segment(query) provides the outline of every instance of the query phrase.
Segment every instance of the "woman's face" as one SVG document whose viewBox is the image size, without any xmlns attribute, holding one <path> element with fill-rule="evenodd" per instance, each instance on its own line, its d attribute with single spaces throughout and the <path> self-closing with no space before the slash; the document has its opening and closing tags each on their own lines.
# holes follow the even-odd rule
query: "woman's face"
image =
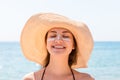
<svg viewBox="0 0 120 80">
<path fill-rule="evenodd" d="M 65 54 L 69 55 L 71 52 L 73 48 L 74 50 L 74 42 L 72 33 L 66 29 L 60 28 L 54 28 L 50 30 L 49 29 L 47 36 L 47 48 L 48 52 L 52 55 Z"/>
</svg>

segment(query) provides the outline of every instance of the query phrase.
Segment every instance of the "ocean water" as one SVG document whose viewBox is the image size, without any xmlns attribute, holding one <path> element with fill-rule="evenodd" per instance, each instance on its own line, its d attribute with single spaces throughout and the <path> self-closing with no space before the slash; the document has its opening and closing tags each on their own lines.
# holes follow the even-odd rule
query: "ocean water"
<svg viewBox="0 0 120 80">
<path fill-rule="evenodd" d="M 94 80 L 120 80 L 120 42 L 95 42 L 94 48 L 90 59 L 88 63 L 88 68 L 81 69 L 77 69 L 78 71 L 88 73 L 96 79 Z M 17 42 L 0 42 L 0 80 L 22 80 L 22 77 L 26 74 L 30 72 L 33 72 L 37 70 L 41 67 L 35 63 L 28 61 L 23 55 L 20 46 L 21 45 Z"/>
</svg>

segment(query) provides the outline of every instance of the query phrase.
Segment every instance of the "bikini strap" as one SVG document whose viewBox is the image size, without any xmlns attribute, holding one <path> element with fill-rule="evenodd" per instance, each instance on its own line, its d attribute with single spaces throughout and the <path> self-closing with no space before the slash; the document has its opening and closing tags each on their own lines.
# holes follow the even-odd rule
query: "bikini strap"
<svg viewBox="0 0 120 80">
<path fill-rule="evenodd" d="M 71 68 L 70 67 L 73 78 L 73 80 L 75 80 L 75 77 L 73 72 Z"/>
<path fill-rule="evenodd" d="M 43 80 L 44 75 L 46 70 L 46 67 L 45 67 L 42 75 L 41 80 Z"/>
</svg>

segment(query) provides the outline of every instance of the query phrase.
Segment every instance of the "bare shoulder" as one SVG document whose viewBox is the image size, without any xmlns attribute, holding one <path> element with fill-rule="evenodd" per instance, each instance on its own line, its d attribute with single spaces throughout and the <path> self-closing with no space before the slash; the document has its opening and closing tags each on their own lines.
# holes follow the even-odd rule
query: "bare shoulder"
<svg viewBox="0 0 120 80">
<path fill-rule="evenodd" d="M 35 78 L 41 78 L 41 76 L 44 70 L 44 68 L 39 70 L 38 71 L 29 73 L 24 76 L 22 80 L 35 80 Z"/>
<path fill-rule="evenodd" d="M 22 80 L 34 80 L 34 72 L 33 72 L 26 74 L 23 78 Z"/>
<path fill-rule="evenodd" d="M 74 70 L 74 72 L 76 80 L 95 80 L 90 74 L 78 72 L 79 71 Z"/>
</svg>

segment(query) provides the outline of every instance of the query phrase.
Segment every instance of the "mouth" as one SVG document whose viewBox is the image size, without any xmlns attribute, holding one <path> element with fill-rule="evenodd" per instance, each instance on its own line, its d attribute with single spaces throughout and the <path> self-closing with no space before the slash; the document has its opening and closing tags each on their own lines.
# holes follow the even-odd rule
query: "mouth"
<svg viewBox="0 0 120 80">
<path fill-rule="evenodd" d="M 52 48 L 57 49 L 65 49 L 65 47 L 63 46 L 58 45 L 56 46 L 52 46 Z"/>
</svg>

